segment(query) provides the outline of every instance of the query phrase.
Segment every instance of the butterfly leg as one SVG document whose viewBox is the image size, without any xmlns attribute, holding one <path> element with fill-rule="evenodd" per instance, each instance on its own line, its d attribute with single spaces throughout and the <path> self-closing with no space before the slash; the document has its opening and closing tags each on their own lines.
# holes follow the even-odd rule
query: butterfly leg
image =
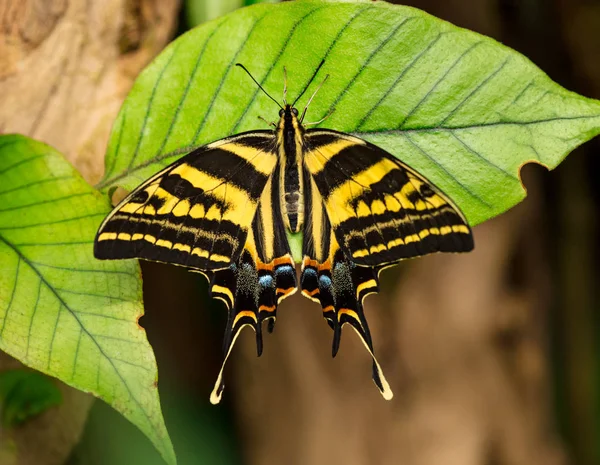
<svg viewBox="0 0 600 465">
<path fill-rule="evenodd" d="M 264 118 L 265 117 L 259 116 L 258 115 L 258 119 L 262 120 L 262 121 L 271 126 L 275 128 L 277 127 L 276 123 L 271 121 L 271 122 Z"/>
</svg>

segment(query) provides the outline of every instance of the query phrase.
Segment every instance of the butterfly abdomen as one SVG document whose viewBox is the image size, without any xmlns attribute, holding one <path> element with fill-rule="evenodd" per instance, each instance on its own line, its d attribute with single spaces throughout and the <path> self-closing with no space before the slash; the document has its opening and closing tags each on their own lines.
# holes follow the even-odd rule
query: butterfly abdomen
<svg viewBox="0 0 600 465">
<path fill-rule="evenodd" d="M 293 233 L 299 232 L 302 228 L 304 217 L 303 174 L 302 161 L 302 136 L 303 130 L 298 122 L 297 118 L 290 111 L 282 117 L 278 130 L 279 153 L 281 162 L 280 187 L 282 195 L 281 200 L 281 207 L 286 227 Z"/>
</svg>

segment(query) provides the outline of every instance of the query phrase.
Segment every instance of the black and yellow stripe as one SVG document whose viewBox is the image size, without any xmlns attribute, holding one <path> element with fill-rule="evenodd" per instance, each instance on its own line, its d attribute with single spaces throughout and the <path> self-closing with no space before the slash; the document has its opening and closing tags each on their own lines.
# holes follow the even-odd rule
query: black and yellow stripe
<svg viewBox="0 0 600 465">
<path fill-rule="evenodd" d="M 465 219 L 455 205 L 434 186 L 414 171 L 381 149 L 360 139 L 344 134 L 326 130 L 315 130 L 306 134 L 307 152 L 305 156 L 305 162 L 323 198 L 326 211 L 341 247 L 349 258 L 358 265 L 375 266 L 389 265 L 403 259 L 440 251 L 458 252 L 471 250 L 473 246 L 471 231 Z"/>
<path fill-rule="evenodd" d="M 239 258 L 260 197 L 277 163 L 277 152 L 270 132 L 266 131 L 222 140 L 192 152 L 145 182 L 119 204 L 100 226 L 95 243 L 95 256 L 102 259 L 135 257 L 171 263 L 201 270 L 207 270 L 224 268 Z"/>
</svg>

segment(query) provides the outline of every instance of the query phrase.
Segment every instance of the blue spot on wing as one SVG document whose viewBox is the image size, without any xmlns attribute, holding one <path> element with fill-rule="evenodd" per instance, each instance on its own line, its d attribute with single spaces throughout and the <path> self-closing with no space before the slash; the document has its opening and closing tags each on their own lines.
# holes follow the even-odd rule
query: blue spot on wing
<svg viewBox="0 0 600 465">
<path fill-rule="evenodd" d="M 274 281 L 272 276 L 270 275 L 264 275 L 259 277 L 259 282 L 260 286 L 264 288 L 273 287 L 274 285 Z"/>
<path fill-rule="evenodd" d="M 329 277 L 325 275 L 321 275 L 319 278 L 319 283 L 321 287 L 328 288 L 332 286 L 332 281 Z"/>
</svg>

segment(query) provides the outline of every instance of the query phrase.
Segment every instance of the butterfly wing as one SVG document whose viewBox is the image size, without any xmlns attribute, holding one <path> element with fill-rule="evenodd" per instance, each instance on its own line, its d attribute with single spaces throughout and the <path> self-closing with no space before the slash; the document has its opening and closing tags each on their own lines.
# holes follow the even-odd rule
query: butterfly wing
<svg viewBox="0 0 600 465">
<path fill-rule="evenodd" d="M 101 259 L 142 258 L 185 266 L 202 272 L 209 279 L 211 296 L 224 302 L 229 313 L 224 340 L 224 359 L 210 402 L 219 403 L 224 388 L 223 369 L 236 339 L 243 327 L 249 326 L 256 331 L 258 355 L 262 353 L 262 322 L 267 320 L 272 331 L 279 302 L 296 291 L 295 269 L 285 234 L 280 208 L 276 142 L 272 131 L 254 131 L 215 142 L 192 152 L 155 175 L 137 188 L 114 209 L 101 225 L 96 237 L 94 254 Z"/>
<path fill-rule="evenodd" d="M 313 179 L 309 189 L 305 189 L 306 218 L 303 245 L 303 257 L 301 277 L 301 289 L 304 296 L 321 304 L 324 318 L 334 332 L 332 355 L 336 355 L 339 348 L 342 327 L 347 323 L 356 331 L 373 359 L 373 379 L 385 399 L 390 399 L 394 396 L 375 356 L 369 328 L 363 311 L 363 300 L 367 295 L 378 291 L 378 269 L 371 267 L 358 266 L 346 257 L 340 248 L 326 212 L 323 199 Z"/>
<path fill-rule="evenodd" d="M 256 333 L 257 352 L 260 357 L 262 350 L 262 323 L 267 320 L 269 333 L 273 330 L 276 317 L 277 306 L 283 299 L 296 292 L 296 279 L 295 266 L 287 240 L 280 208 L 279 187 L 279 169 L 275 169 L 272 177 L 267 183 L 261 196 L 256 214 L 251 224 L 243 250 L 238 261 L 226 269 L 209 272 L 211 295 L 223 301 L 228 309 L 228 319 L 224 342 L 224 360 L 210 399 L 215 404 L 219 402 L 224 388 L 223 377 L 223 370 L 234 343 L 242 328 L 249 325 Z"/>
<path fill-rule="evenodd" d="M 378 274 L 381 269 L 402 259 L 439 251 L 450 252 L 463 252 L 473 249 L 472 234 L 467 222 L 458 208 L 437 188 L 413 170 L 380 148 L 353 136 L 328 130 L 312 130 L 305 133 L 305 179 L 309 179 L 311 186 L 305 195 L 306 211 L 301 286 L 303 295 L 322 304 L 324 317 L 334 332 L 333 351 L 334 356 L 339 346 L 342 327 L 347 323 L 357 332 L 373 359 L 373 380 L 385 398 L 390 399 L 393 395 L 375 357 L 371 336 L 364 313 L 363 304 L 365 296 L 378 291 Z"/>
<path fill-rule="evenodd" d="M 239 259 L 261 195 L 277 163 L 276 142 L 272 131 L 254 131 L 221 140 L 195 150 L 164 169 L 138 187 L 117 206 L 100 226 L 95 240 L 94 253 L 98 259 L 140 258 L 180 265 L 200 270 L 224 269 Z"/>
<path fill-rule="evenodd" d="M 382 149 L 361 139 L 345 134 L 327 130 L 307 131 L 305 139 L 306 147 L 305 164 L 323 199 L 326 211 L 340 246 L 348 258 L 359 266 L 387 266 L 403 259 L 435 252 L 464 252 L 472 250 L 473 242 L 471 230 L 465 218 L 456 205 L 429 181 Z"/>
</svg>

